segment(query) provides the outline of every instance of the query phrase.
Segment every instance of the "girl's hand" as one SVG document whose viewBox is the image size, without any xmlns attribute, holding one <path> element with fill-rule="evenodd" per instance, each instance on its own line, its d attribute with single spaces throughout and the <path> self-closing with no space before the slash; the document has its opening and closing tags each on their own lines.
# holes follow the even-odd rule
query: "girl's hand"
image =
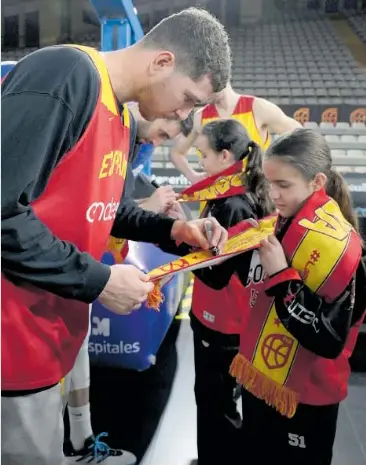
<svg viewBox="0 0 366 465">
<path fill-rule="evenodd" d="M 258 251 L 259 251 L 260 258 L 262 265 L 268 276 L 271 276 L 279 272 L 288 267 L 287 261 L 282 245 L 274 235 L 272 235 L 261 241 L 261 246 Z"/>
</svg>

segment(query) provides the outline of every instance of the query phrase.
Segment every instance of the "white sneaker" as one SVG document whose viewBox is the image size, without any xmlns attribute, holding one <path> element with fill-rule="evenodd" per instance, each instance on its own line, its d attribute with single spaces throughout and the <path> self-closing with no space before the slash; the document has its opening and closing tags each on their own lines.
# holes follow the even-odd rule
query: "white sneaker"
<svg viewBox="0 0 366 465">
<path fill-rule="evenodd" d="M 101 463 L 104 465 L 135 465 L 137 461 L 135 455 L 130 452 L 119 449 L 112 449 L 109 445 L 100 439 L 108 436 L 107 433 L 102 433 L 95 437 L 93 436 L 86 438 L 83 449 L 77 451 L 74 449 L 70 440 L 66 441 L 64 445 L 65 464 L 90 464 L 92 465 Z"/>
</svg>

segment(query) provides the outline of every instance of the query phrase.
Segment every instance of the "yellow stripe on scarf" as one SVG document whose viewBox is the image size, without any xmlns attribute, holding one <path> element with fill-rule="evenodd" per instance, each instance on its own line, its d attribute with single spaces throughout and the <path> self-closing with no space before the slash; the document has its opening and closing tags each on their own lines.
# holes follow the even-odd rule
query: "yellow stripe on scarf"
<svg viewBox="0 0 366 465">
<path fill-rule="evenodd" d="M 298 343 L 279 321 L 274 304 L 273 304 L 265 322 L 257 347 L 258 347 L 253 360 L 254 367 L 258 367 L 261 372 L 283 386 L 287 378 L 288 372 L 291 367 L 292 361 L 294 359 L 298 345 Z M 289 360 L 282 369 L 273 369 L 277 366 L 281 365 L 285 360 Z M 266 361 L 264 364 L 264 357 Z"/>
</svg>

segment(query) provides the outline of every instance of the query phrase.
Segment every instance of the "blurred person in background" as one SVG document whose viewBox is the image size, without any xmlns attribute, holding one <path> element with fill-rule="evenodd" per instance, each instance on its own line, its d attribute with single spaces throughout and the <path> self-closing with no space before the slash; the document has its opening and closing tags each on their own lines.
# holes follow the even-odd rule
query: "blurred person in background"
<svg viewBox="0 0 366 465">
<path fill-rule="evenodd" d="M 263 149 L 267 149 L 270 144 L 270 133 L 281 134 L 291 131 L 301 126 L 298 122 L 288 116 L 276 105 L 264 99 L 252 96 L 239 94 L 234 91 L 230 83 L 228 83 L 227 87 L 222 91 L 218 93 L 211 99 L 211 103 L 196 111 L 193 124 L 193 128 L 188 137 L 183 134 L 179 136 L 170 153 L 171 161 L 180 172 L 186 176 L 189 181 L 193 184 L 202 179 L 206 175 L 197 172 L 192 169 L 186 157 L 188 152 L 194 144 L 204 125 L 209 122 L 221 118 L 233 118 L 239 121 L 244 126 L 252 140 L 258 144 Z"/>
</svg>

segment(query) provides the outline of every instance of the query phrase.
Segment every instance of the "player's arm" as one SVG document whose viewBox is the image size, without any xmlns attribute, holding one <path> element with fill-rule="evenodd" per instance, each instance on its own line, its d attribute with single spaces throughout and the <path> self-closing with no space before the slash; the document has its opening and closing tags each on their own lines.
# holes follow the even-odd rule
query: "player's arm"
<svg viewBox="0 0 366 465">
<path fill-rule="evenodd" d="M 81 121 L 80 114 L 75 123 L 76 108 L 70 108 L 62 98 L 47 93 L 47 81 L 50 71 L 47 67 L 48 50 L 42 54 L 44 71 L 40 71 L 43 63 L 37 64 L 37 58 L 25 59 L 3 86 L 2 105 L 2 168 L 1 172 L 2 194 L 1 198 L 2 214 L 2 240 L 1 244 L 2 272 L 15 284 L 28 283 L 63 297 L 88 302 L 92 302 L 100 293 L 109 279 L 109 268 L 96 261 L 89 255 L 81 252 L 72 244 L 55 237 L 45 224 L 40 221 L 31 205 L 44 191 L 53 171 L 64 154 L 73 146 L 75 133 L 86 121 Z M 93 102 L 93 91 L 88 85 L 88 68 L 79 65 L 81 88 L 86 94 L 82 96 L 84 102 Z M 42 92 L 29 91 L 28 83 L 37 76 L 45 80 Z M 52 54 L 49 58 L 51 71 L 55 60 Z M 95 102 L 99 90 L 95 89 Z M 84 116 L 88 105 L 84 104 Z M 65 55 L 57 52 L 60 59 Z M 98 87 L 98 81 L 91 77 Z M 75 64 L 74 73 L 79 66 Z M 62 69 L 53 71 L 62 73 Z M 72 52 L 66 51 L 66 55 Z"/>
<path fill-rule="evenodd" d="M 253 106 L 253 111 L 255 119 L 259 126 L 266 129 L 271 133 L 278 134 L 280 135 L 285 133 L 290 132 L 297 128 L 301 127 L 300 123 L 293 119 L 289 117 L 276 105 L 267 100 L 259 98 L 255 98 Z"/>
<path fill-rule="evenodd" d="M 160 240 L 165 241 L 170 241 L 172 228 L 175 220 L 162 214 L 158 214 L 145 210 L 136 204 L 136 203 L 131 197 L 124 197 L 121 203 L 111 231 L 111 235 L 117 238 L 121 238 L 138 241 L 153 243 L 158 243 Z"/>
<path fill-rule="evenodd" d="M 221 251 L 227 239 L 227 232 L 214 218 L 208 219 L 212 224 L 213 231 L 211 241 L 207 239 L 205 229 L 205 220 L 201 219 L 187 221 L 170 218 L 162 214 L 155 214 L 142 209 L 131 199 L 124 199 L 118 211 L 111 233 L 111 235 L 118 238 L 123 238 L 138 241 L 154 243 L 173 241 L 184 242 L 192 246 L 207 250 L 211 246 L 217 246 Z"/>
<path fill-rule="evenodd" d="M 177 137 L 174 145 L 171 150 L 170 154 L 170 158 L 175 167 L 193 184 L 200 179 L 200 175 L 196 171 L 192 169 L 187 159 L 187 154 L 191 147 L 192 147 L 200 132 L 201 128 L 202 110 L 198 110 L 194 115 L 193 128 L 188 137 L 181 134 Z"/>
</svg>

